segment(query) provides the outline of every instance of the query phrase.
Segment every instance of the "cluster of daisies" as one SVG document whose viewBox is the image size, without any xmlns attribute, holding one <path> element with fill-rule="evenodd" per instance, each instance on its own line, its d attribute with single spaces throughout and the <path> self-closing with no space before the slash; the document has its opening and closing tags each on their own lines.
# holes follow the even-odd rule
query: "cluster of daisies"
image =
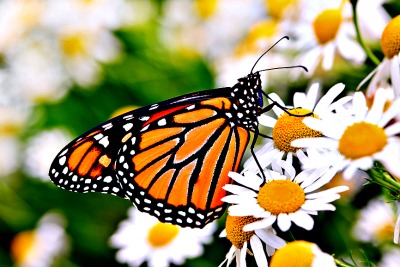
<svg viewBox="0 0 400 267">
<path fill-rule="evenodd" d="M 353 67 L 360 66 L 367 58 L 378 65 L 359 86 L 367 91 L 346 95 L 345 91 L 356 91 L 343 84 L 335 84 L 320 98 L 320 85 L 314 82 L 305 93 L 295 93 L 292 103 L 286 103 L 275 93 L 269 94 L 271 104 L 275 102 L 289 109 L 272 108 L 272 114 L 261 114 L 259 124 L 270 129 L 271 140 L 267 139 L 255 152 L 261 167 L 250 157 L 241 173 L 229 173 L 234 183 L 223 186 L 228 194 L 223 200 L 229 205 L 225 228 L 220 235 L 233 243 L 221 265 L 229 265 L 235 260 L 237 266 L 246 266 L 249 256 L 253 256 L 258 266 L 334 266 L 339 263 L 330 255 L 321 251 L 316 244 L 305 241 L 288 242 L 278 235 L 295 227 L 311 230 L 319 211 L 334 211 L 335 207 L 332 203 L 355 184 L 360 185 L 366 177 L 392 192 L 400 191 L 400 137 L 400 58 L 400 16 L 391 19 L 383 7 L 383 0 L 372 1 L 359 0 L 357 5 L 358 25 L 354 23 L 354 11 L 348 0 L 318 1 L 293 0 L 289 1 L 257 1 L 227 0 L 191 1 L 171 0 L 164 3 L 160 34 L 166 46 L 200 54 L 209 60 L 216 70 L 218 84 L 224 86 L 235 83 L 237 78 L 248 72 L 258 56 L 283 35 L 294 37 L 286 49 L 276 48 L 268 54 L 268 60 L 278 66 L 301 64 L 310 70 L 302 77 L 298 72 L 276 72 L 266 77 L 269 85 L 282 86 L 281 80 L 321 77 L 344 61 Z M 111 32 L 133 19 L 139 19 L 146 12 L 137 12 L 124 0 L 2 0 L 0 4 L 0 24 L 4 30 L 0 34 L 0 53 L 3 61 L 0 70 L 0 89 L 3 97 L 0 101 L 0 145 L 5 153 L 0 153 L 0 175 L 7 175 L 17 169 L 19 144 L 14 135 L 31 116 L 31 107 L 46 101 L 54 101 L 66 96 L 70 86 L 75 83 L 83 87 L 89 87 L 101 81 L 101 64 L 117 59 L 121 51 L 121 43 Z M 184 264 L 186 259 L 200 256 L 205 250 L 204 245 L 212 243 L 217 224 L 211 223 L 202 229 L 188 229 L 160 222 L 132 207 L 110 239 L 109 245 L 117 250 L 115 259 L 130 266 L 138 266 L 147 261 L 147 266 L 160 267 Z M 71 245 L 62 216 L 57 213 L 44 214 L 34 230 L 22 232 L 14 237 L 11 246 L 12 257 L 19 266 L 51 266 L 58 258 L 67 255 Z M 351 235 L 358 240 L 375 244 L 399 243 L 400 218 L 385 198 L 372 199 L 359 214 Z M 30 158 L 25 167 L 31 176 L 46 179 L 49 165 L 57 152 L 70 138 L 61 129 L 42 132 L 28 140 L 25 158 L 37 151 L 35 158 Z M 380 64 L 361 40 L 356 41 L 360 33 L 369 42 L 380 42 L 384 58 Z M 400 258 L 400 249 L 392 248 L 382 258 L 379 266 L 393 266 Z M 353 184 L 349 186 L 333 186 L 332 179 L 340 173 Z M 395 209 L 400 210 L 399 202 L 395 199 Z"/>
</svg>

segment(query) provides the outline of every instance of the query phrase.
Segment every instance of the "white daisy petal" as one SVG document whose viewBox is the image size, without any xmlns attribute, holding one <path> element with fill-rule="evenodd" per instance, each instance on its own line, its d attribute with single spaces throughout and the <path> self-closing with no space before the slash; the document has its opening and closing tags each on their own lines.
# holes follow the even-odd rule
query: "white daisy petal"
<svg viewBox="0 0 400 267">
<path fill-rule="evenodd" d="M 317 148 L 321 148 L 334 149 L 338 147 L 338 141 L 323 137 L 319 137 L 317 138 L 303 138 L 297 139 L 291 142 L 291 145 L 295 147 L 300 147 Z"/>
<path fill-rule="evenodd" d="M 256 197 L 257 195 L 257 193 L 247 188 L 245 188 L 241 186 L 233 184 L 227 184 L 222 187 L 222 188 L 227 191 L 234 194 L 241 195 L 245 195 L 251 197 Z"/>
<path fill-rule="evenodd" d="M 282 106 L 286 106 L 280 97 L 275 93 L 271 93 L 270 95 L 269 93 L 269 104 L 272 104 L 271 100 L 277 103 Z M 282 115 L 285 112 L 282 109 L 276 106 L 275 105 L 272 109 L 274 112 L 278 117 Z"/>
<path fill-rule="evenodd" d="M 293 97 L 293 106 L 297 108 L 298 107 L 299 107 L 312 110 L 312 108 L 306 107 L 305 103 L 307 103 L 307 98 L 305 94 L 306 93 L 300 92 L 295 92 L 294 96 Z"/>
<path fill-rule="evenodd" d="M 291 221 L 289 215 L 285 213 L 282 213 L 277 216 L 277 224 L 280 229 L 284 232 L 286 232 L 291 226 Z"/>
<path fill-rule="evenodd" d="M 255 216 L 264 212 L 264 208 L 263 210 L 259 205 L 252 205 L 246 204 L 244 205 L 233 205 L 229 207 L 229 214 L 232 216 Z"/>
<path fill-rule="evenodd" d="M 334 60 L 335 52 L 335 47 L 333 43 L 327 43 L 323 48 L 323 52 L 322 67 L 324 70 L 328 70 L 332 69 L 333 64 Z"/>
<path fill-rule="evenodd" d="M 385 103 L 386 103 L 387 98 L 383 88 L 379 88 L 376 92 L 372 106 L 369 111 L 365 119 L 365 121 L 370 123 L 377 124 L 382 115 Z"/>
<path fill-rule="evenodd" d="M 229 195 L 222 198 L 220 199 L 223 201 L 227 203 L 234 204 L 244 203 L 248 204 L 252 204 L 257 203 L 257 200 L 253 197 L 249 197 L 237 195 Z"/>
<path fill-rule="evenodd" d="M 322 211 L 326 210 L 335 211 L 336 209 L 337 208 L 333 205 L 332 204 L 320 203 L 316 201 L 312 201 L 314 202 L 307 202 L 303 204 L 302 208 L 305 210 L 318 211 Z"/>
<path fill-rule="evenodd" d="M 229 172 L 229 177 L 230 177 L 234 180 L 240 184 L 241 184 L 252 189 L 258 190 L 259 188 L 260 183 L 261 185 L 262 180 L 259 180 L 262 178 L 257 179 L 255 174 L 248 173 L 252 178 L 253 179 L 249 179 L 243 176 L 238 173 L 234 172 Z"/>
<path fill-rule="evenodd" d="M 301 227 L 307 230 L 311 230 L 313 228 L 314 222 L 311 216 L 305 212 L 304 212 L 300 210 L 296 212 L 289 214 L 289 216 L 290 220 L 300 227 Z"/>
<path fill-rule="evenodd" d="M 314 199 L 322 197 L 326 196 L 325 195 L 338 193 L 343 192 L 349 190 L 349 187 L 347 186 L 339 186 L 332 188 L 322 191 L 316 193 L 308 194 L 306 196 L 307 199 Z"/>
<path fill-rule="evenodd" d="M 384 129 L 386 135 L 388 136 L 392 136 L 396 135 L 400 133 L 400 122 L 397 122 L 385 128 Z"/>
<path fill-rule="evenodd" d="M 339 83 L 335 85 L 320 99 L 320 100 L 314 110 L 314 113 L 318 115 L 324 111 L 328 109 L 328 108 L 336 97 L 344 90 L 345 86 L 343 83 Z"/>
<path fill-rule="evenodd" d="M 243 245 L 242 249 L 240 249 L 240 263 L 236 266 L 245 267 L 246 267 L 246 262 L 245 258 L 246 260 L 247 248 L 247 242 L 244 242 Z"/>
<path fill-rule="evenodd" d="M 256 229 L 255 231 L 256 235 L 260 237 L 265 243 L 274 248 L 278 249 L 286 244 L 286 243 L 283 239 L 279 237 L 271 231 L 267 229 L 263 228 L 265 229 Z"/>
<path fill-rule="evenodd" d="M 268 266 L 268 262 L 264 252 L 264 249 L 262 244 L 260 240 L 257 236 L 258 235 L 253 235 L 250 239 L 250 243 L 255 259 L 258 266 Z"/>
<path fill-rule="evenodd" d="M 271 216 L 264 219 L 248 224 L 247 225 L 243 227 L 243 231 L 252 231 L 258 229 L 270 227 L 276 220 L 276 216 Z"/>
<path fill-rule="evenodd" d="M 400 98 L 398 98 L 391 104 L 389 108 L 383 115 L 380 120 L 378 124 L 378 126 L 383 127 L 391 120 L 400 113 Z"/>
<path fill-rule="evenodd" d="M 391 69 L 390 71 L 392 80 L 393 88 L 400 88 L 400 58 L 398 54 L 397 56 L 393 57 L 391 61 Z"/>
<path fill-rule="evenodd" d="M 367 114 L 368 108 L 365 97 L 362 92 L 356 92 L 353 97 L 353 107 L 355 115 L 355 119 L 356 121 L 360 121 L 364 119 L 366 114 Z"/>
<path fill-rule="evenodd" d="M 275 126 L 277 120 L 276 119 L 271 117 L 264 114 L 262 114 L 257 118 L 259 123 L 264 126 L 272 128 Z"/>
</svg>

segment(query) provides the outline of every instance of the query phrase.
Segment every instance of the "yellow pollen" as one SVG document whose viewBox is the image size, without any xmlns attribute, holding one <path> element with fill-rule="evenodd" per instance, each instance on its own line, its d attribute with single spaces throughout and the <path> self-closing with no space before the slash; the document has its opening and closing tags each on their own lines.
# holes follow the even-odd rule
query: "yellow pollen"
<svg viewBox="0 0 400 267">
<path fill-rule="evenodd" d="M 279 117 L 272 131 L 272 136 L 274 143 L 275 148 L 288 153 L 291 152 L 296 152 L 299 148 L 291 146 L 291 142 L 297 139 L 303 138 L 319 137 L 323 135 L 318 131 L 316 131 L 308 127 L 302 122 L 305 117 L 310 117 L 318 118 L 318 115 L 314 114 L 309 110 L 300 108 L 296 108 L 288 111 L 290 114 L 297 115 L 304 115 L 311 114 L 308 116 L 300 117 L 291 115 L 284 113 Z"/>
<path fill-rule="evenodd" d="M 269 15 L 274 19 L 278 20 L 282 18 L 284 16 L 285 12 L 286 9 L 292 5 L 296 4 L 297 2 L 297 0 L 265 0 L 265 3 L 267 7 Z"/>
<path fill-rule="evenodd" d="M 251 231 L 245 232 L 242 230 L 245 225 L 249 224 L 258 220 L 260 219 L 255 218 L 252 216 L 231 216 L 228 214 L 226 221 L 226 227 L 227 239 L 231 241 L 231 242 L 236 248 L 240 249 L 242 248 L 244 243 L 250 240 L 250 238 L 254 235 L 254 231 Z"/>
<path fill-rule="evenodd" d="M 378 240 L 382 242 L 387 242 L 392 240 L 393 239 L 394 229 L 394 223 L 390 222 L 386 222 L 377 229 L 376 234 Z"/>
<path fill-rule="evenodd" d="M 153 226 L 149 231 L 148 236 L 148 241 L 150 245 L 156 248 L 162 247 L 167 245 L 173 241 L 175 239 L 179 232 L 179 228 L 178 226 L 166 223 L 159 222 Z"/>
<path fill-rule="evenodd" d="M 314 244 L 306 241 L 298 240 L 300 241 L 295 241 L 287 243 L 286 245 L 276 251 L 271 259 L 270 267 L 313 267 L 314 256 L 313 249 Z"/>
<path fill-rule="evenodd" d="M 391 59 L 400 53 L 400 15 L 399 15 L 390 20 L 389 22 L 385 28 L 382 34 L 381 41 L 381 47 L 384 54 L 386 58 Z"/>
<path fill-rule="evenodd" d="M 313 27 L 315 35 L 319 43 L 323 45 L 335 39 L 337 33 L 340 27 L 342 21 L 341 10 L 339 9 L 327 9 L 322 12 L 317 16 L 313 22 Z"/>
<path fill-rule="evenodd" d="M 217 8 L 219 0 L 196 0 L 194 1 L 197 13 L 201 19 L 206 19 L 214 14 Z"/>
<path fill-rule="evenodd" d="M 67 35 L 63 36 L 60 40 L 61 48 L 65 55 L 68 56 L 72 57 L 81 55 L 85 53 L 86 52 L 86 48 L 84 36 L 81 34 L 70 34 L 72 35 Z"/>
<path fill-rule="evenodd" d="M 304 191 L 297 183 L 287 180 L 274 180 L 267 183 L 261 187 L 257 197 L 257 200 L 260 206 L 274 215 L 277 215 L 283 213 L 292 213 L 296 211 L 301 208 L 305 201 L 305 195 Z"/>
<path fill-rule="evenodd" d="M 11 246 L 11 254 L 15 262 L 24 262 L 28 256 L 32 249 L 35 242 L 35 235 L 34 231 L 26 231 L 20 233 L 16 236 L 14 238 L 12 241 Z"/>
<path fill-rule="evenodd" d="M 382 128 L 374 124 L 369 123 L 365 122 L 358 122 L 346 128 L 339 142 L 339 152 L 347 158 L 352 160 L 361 158 L 367 156 L 371 156 L 376 153 L 382 150 L 386 146 L 387 142 L 387 138 L 386 134 Z"/>
</svg>

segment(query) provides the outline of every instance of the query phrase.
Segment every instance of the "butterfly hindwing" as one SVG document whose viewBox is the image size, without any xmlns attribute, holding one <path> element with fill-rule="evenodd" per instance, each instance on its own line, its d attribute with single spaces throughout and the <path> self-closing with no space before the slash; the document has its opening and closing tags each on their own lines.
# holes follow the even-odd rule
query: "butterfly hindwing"
<svg viewBox="0 0 400 267">
<path fill-rule="evenodd" d="M 116 166 L 117 175 L 127 196 L 140 210 L 148 212 L 158 217 L 161 221 L 174 223 L 183 226 L 202 227 L 210 221 L 220 217 L 224 211 L 224 205 L 221 199 L 225 194 L 222 185 L 232 182 L 228 176 L 228 171 L 236 171 L 248 142 L 248 131 L 232 123 L 230 111 L 232 104 L 230 98 L 223 97 L 197 101 L 164 110 L 165 116 L 161 117 L 156 113 L 152 116 L 148 116 L 145 125 L 140 132 L 125 143 L 118 154 Z"/>
</svg>

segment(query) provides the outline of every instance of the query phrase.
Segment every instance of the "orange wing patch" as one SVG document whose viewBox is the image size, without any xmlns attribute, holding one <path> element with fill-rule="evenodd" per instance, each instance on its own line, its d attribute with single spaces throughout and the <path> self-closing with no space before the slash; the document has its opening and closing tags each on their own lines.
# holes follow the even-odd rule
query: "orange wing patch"
<svg viewBox="0 0 400 267">
<path fill-rule="evenodd" d="M 162 175 L 157 180 L 151 187 L 149 191 L 149 194 L 156 199 L 165 199 L 168 192 L 168 189 L 175 171 L 174 169 L 170 169 Z"/>
<path fill-rule="evenodd" d="M 147 189 L 154 178 L 160 171 L 163 168 L 170 157 L 170 155 L 161 159 L 138 174 L 135 178 L 135 180 L 141 188 Z"/>
<path fill-rule="evenodd" d="M 222 97 L 217 97 L 219 98 L 214 98 L 202 101 L 201 102 L 202 105 L 209 105 L 213 106 L 218 109 L 221 110 L 226 110 L 230 109 L 231 105 L 231 103 L 229 99 Z"/>
<path fill-rule="evenodd" d="M 169 141 L 153 147 L 149 149 L 137 154 L 132 158 L 132 162 L 133 162 L 135 167 L 135 171 L 138 172 L 142 171 L 143 168 L 159 157 L 170 151 L 178 144 L 179 140 L 180 139 L 176 138 L 174 139 Z"/>
<path fill-rule="evenodd" d="M 179 123 L 189 123 L 198 122 L 216 115 L 216 111 L 215 111 L 211 109 L 204 108 L 202 109 L 194 110 L 179 114 L 174 116 L 174 122 Z"/>
<path fill-rule="evenodd" d="M 186 141 L 178 150 L 175 155 L 174 162 L 177 163 L 183 161 L 189 157 L 198 150 L 202 148 L 205 144 L 210 136 L 210 133 L 213 133 L 217 129 L 223 125 L 227 121 L 223 118 L 219 118 L 221 119 L 214 120 L 209 123 L 203 125 L 195 128 L 187 133 L 185 137 Z"/>
<path fill-rule="evenodd" d="M 140 144 L 140 149 L 144 150 L 145 149 L 157 143 L 162 142 L 166 139 L 174 136 L 180 133 L 185 129 L 181 127 L 170 127 L 172 128 L 167 128 L 152 130 L 144 133 L 141 138 L 142 140 Z"/>
<path fill-rule="evenodd" d="M 68 160 L 68 166 L 71 171 L 74 171 L 77 167 L 86 153 L 93 144 L 93 141 L 87 141 L 87 142 L 82 144 L 75 149 L 71 154 Z"/>
<path fill-rule="evenodd" d="M 229 134 L 231 130 L 231 127 L 226 127 L 222 133 L 206 155 L 202 168 L 196 183 L 194 186 L 192 200 L 191 200 L 195 205 L 195 206 L 205 210 L 207 207 L 207 202 L 209 195 L 210 186 L 214 177 L 214 173 L 218 160 L 225 145 L 228 140 Z"/>
<path fill-rule="evenodd" d="M 189 190 L 188 185 L 189 187 L 189 181 L 193 171 L 196 165 L 196 161 L 194 161 L 182 168 L 174 184 L 168 199 L 168 203 L 169 203 L 175 206 L 183 205 L 187 205 L 187 198 Z"/>
</svg>

